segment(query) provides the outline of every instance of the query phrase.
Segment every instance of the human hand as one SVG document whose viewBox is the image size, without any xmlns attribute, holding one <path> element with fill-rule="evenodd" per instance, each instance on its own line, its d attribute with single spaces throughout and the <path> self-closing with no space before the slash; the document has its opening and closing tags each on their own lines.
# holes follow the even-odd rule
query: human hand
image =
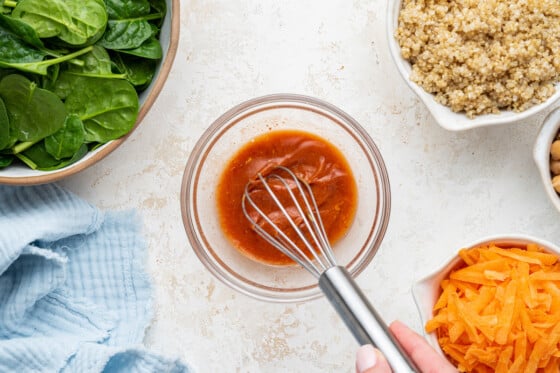
<svg viewBox="0 0 560 373">
<path fill-rule="evenodd" d="M 425 339 L 399 321 L 395 321 L 388 327 L 394 336 L 414 363 L 415 363 L 422 373 L 458 373 L 457 369 L 449 362 L 432 348 Z M 359 348 L 356 355 L 356 373 L 391 373 L 392 371 L 387 361 L 381 352 L 370 345 L 364 345 Z"/>
</svg>

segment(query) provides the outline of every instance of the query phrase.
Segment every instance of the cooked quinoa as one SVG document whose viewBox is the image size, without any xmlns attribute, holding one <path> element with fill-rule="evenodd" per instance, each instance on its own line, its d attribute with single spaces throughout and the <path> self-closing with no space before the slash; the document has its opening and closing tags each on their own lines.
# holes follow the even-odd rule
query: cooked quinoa
<svg viewBox="0 0 560 373">
<path fill-rule="evenodd" d="M 498 113 L 502 110 L 522 111 L 549 98 L 555 91 L 554 84 L 560 80 L 560 0 L 486 0 L 403 0 L 395 36 L 401 48 L 402 56 L 413 65 L 410 79 L 434 95 L 437 101 L 457 112 L 465 112 L 468 117 L 490 113 Z"/>
</svg>

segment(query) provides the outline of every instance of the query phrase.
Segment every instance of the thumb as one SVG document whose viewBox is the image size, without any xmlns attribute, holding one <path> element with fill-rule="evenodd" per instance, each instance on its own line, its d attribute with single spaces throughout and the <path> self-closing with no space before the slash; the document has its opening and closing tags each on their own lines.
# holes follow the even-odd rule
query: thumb
<svg viewBox="0 0 560 373">
<path fill-rule="evenodd" d="M 388 363 L 382 353 L 371 345 L 367 344 L 360 347 L 357 352 L 356 357 L 356 373 L 391 373 L 391 369 Z"/>
</svg>

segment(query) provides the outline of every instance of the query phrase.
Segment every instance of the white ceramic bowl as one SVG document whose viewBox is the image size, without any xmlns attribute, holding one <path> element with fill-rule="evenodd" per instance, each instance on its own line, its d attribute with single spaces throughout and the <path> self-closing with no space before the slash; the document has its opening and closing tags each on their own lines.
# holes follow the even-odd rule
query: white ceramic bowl
<svg viewBox="0 0 560 373">
<path fill-rule="evenodd" d="M 543 123 L 535 142 L 533 150 L 533 157 L 540 174 L 544 189 L 552 204 L 560 211 L 560 197 L 552 186 L 552 178 L 550 170 L 550 149 L 556 135 L 560 129 L 560 108 L 556 108 L 548 114 Z"/>
<path fill-rule="evenodd" d="M 413 285 L 412 290 L 414 300 L 418 309 L 423 328 L 429 320 L 434 316 L 432 309 L 438 298 L 441 292 L 440 285 L 441 281 L 446 278 L 450 271 L 463 261 L 456 254 L 428 275 L 423 278 Z M 554 244 L 545 240 L 522 234 L 503 234 L 483 238 L 464 246 L 456 248 L 457 254 L 460 248 L 470 248 L 491 243 L 509 245 L 520 245 L 525 246 L 530 243 L 534 243 L 542 247 L 552 253 L 560 256 L 560 248 Z M 435 332 L 426 335 L 428 342 L 440 353 L 445 356 L 440 347 Z"/>
<path fill-rule="evenodd" d="M 64 168 L 52 171 L 45 171 L 33 170 L 23 165 L 15 164 L 0 170 L 0 184 L 19 185 L 29 185 L 53 182 L 81 171 L 96 163 L 120 146 L 139 125 L 155 101 L 163 87 L 167 78 L 175 57 L 179 40 L 180 28 L 180 18 L 179 0 L 166 0 L 167 8 L 166 16 L 160 32 L 160 41 L 163 51 L 163 55 L 155 73 L 154 78 L 148 88 L 139 95 L 139 112 L 135 125 L 125 136 L 109 142 L 90 152 L 78 161 Z"/>
<path fill-rule="evenodd" d="M 554 95 L 544 102 L 538 105 L 533 106 L 523 112 L 503 111 L 499 114 L 480 115 L 472 119 L 463 114 L 454 112 L 449 108 L 437 102 L 432 94 L 428 93 L 420 86 L 410 80 L 411 67 L 410 63 L 403 58 L 400 51 L 400 47 L 394 35 L 398 24 L 398 16 L 400 11 L 402 0 L 389 0 L 387 11 L 387 34 L 389 47 L 392 58 L 400 74 L 408 85 L 426 106 L 429 111 L 437 123 L 442 127 L 448 130 L 455 131 L 467 130 L 479 127 L 490 126 L 518 122 L 544 110 L 550 106 L 560 98 L 560 84 L 556 85 L 557 89 Z"/>
</svg>

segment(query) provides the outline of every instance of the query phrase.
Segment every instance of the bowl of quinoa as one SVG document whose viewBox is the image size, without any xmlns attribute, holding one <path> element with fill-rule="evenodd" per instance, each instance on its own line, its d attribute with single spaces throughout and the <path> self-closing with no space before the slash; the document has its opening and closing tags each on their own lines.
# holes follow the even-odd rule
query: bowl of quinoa
<svg viewBox="0 0 560 373">
<path fill-rule="evenodd" d="M 439 125 L 450 130 L 463 130 L 479 127 L 520 121 L 547 108 L 560 98 L 560 2 L 556 0 L 522 1 L 496 1 L 452 0 L 447 2 L 414 0 L 390 0 L 388 10 L 388 38 L 391 54 L 399 71 L 407 83 L 425 104 Z"/>
</svg>

